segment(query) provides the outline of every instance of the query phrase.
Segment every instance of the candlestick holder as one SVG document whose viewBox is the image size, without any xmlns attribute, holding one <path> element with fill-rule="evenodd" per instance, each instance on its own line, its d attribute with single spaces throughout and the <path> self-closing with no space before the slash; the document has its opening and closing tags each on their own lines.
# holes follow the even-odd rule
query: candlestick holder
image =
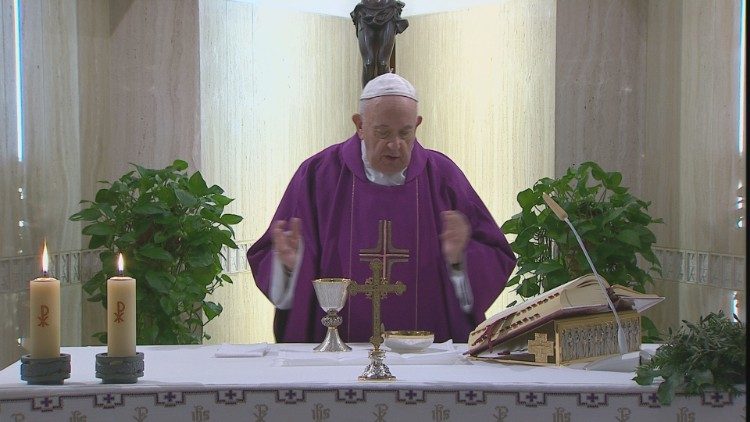
<svg viewBox="0 0 750 422">
<path fill-rule="evenodd" d="M 129 384 L 136 383 L 138 379 L 143 376 L 144 370 L 144 354 L 138 351 L 135 356 L 127 356 L 123 357 L 117 356 L 110 357 L 107 353 L 100 353 L 96 355 L 95 377 L 102 379 L 102 383 L 109 384 Z"/>
<path fill-rule="evenodd" d="M 21 379 L 32 385 L 59 385 L 63 384 L 64 380 L 70 377 L 71 365 L 71 358 L 69 354 L 60 354 L 60 356 L 52 358 L 33 358 L 29 355 L 23 355 L 21 358 Z"/>
<path fill-rule="evenodd" d="M 378 349 L 371 349 L 369 352 L 369 357 L 372 362 L 366 366 L 364 373 L 357 378 L 361 381 L 391 381 L 396 380 L 396 377 L 391 374 L 387 365 L 383 361 L 385 357 L 385 351 Z"/>
</svg>

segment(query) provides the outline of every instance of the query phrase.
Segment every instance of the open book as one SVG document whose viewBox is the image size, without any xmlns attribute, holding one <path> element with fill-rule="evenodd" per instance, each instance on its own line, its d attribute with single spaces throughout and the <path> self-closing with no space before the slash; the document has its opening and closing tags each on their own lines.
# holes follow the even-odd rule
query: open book
<svg viewBox="0 0 750 422">
<path fill-rule="evenodd" d="M 567 317 L 611 312 L 601 288 L 593 274 L 588 274 L 500 312 L 483 322 L 471 332 L 468 340 L 469 354 L 475 356 L 484 351 L 501 345 L 550 321 Z M 640 313 L 665 299 L 653 294 L 643 294 L 621 285 L 610 285 L 602 279 L 613 303 L 618 311 L 633 310 Z"/>
</svg>

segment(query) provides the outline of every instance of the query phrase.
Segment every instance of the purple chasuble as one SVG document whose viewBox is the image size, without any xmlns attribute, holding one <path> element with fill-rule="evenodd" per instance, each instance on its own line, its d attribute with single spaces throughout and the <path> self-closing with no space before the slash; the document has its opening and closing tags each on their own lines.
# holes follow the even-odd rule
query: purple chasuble
<svg viewBox="0 0 750 422">
<path fill-rule="evenodd" d="M 429 330 L 435 332 L 435 341 L 467 342 L 469 331 L 484 319 L 484 313 L 502 291 L 515 265 L 515 258 L 504 235 L 462 172 L 449 158 L 438 152 L 425 149 L 415 140 L 404 186 L 384 186 L 373 183 L 366 178 L 361 157 L 361 139 L 355 134 L 351 139 L 327 148 L 303 162 L 293 177 L 272 221 L 301 218 L 304 250 L 291 310 L 277 310 L 274 326 L 277 342 L 315 342 L 323 341 L 326 329 L 319 321 L 325 314 L 318 304 L 311 280 L 325 277 L 346 277 L 361 284 L 372 275 L 368 262 L 378 254 L 373 252 L 384 229 L 380 220 L 390 221 L 390 249 L 398 251 L 397 256 L 386 256 L 384 270 L 391 283 L 399 281 L 407 286 L 403 295 L 389 294 L 381 303 L 381 318 L 386 330 Z M 449 276 L 449 270 L 442 254 L 439 235 L 442 230 L 440 212 L 456 209 L 468 217 L 472 234 L 465 253 L 465 268 L 474 298 L 473 310 L 467 314 L 462 311 Z M 348 297 L 345 308 L 338 312 L 344 320 L 338 331 L 345 342 L 368 342 L 372 332 L 372 302 L 362 294 Z M 265 295 L 269 296 L 273 257 L 270 227 L 248 251 L 247 256 L 257 285 Z"/>
</svg>

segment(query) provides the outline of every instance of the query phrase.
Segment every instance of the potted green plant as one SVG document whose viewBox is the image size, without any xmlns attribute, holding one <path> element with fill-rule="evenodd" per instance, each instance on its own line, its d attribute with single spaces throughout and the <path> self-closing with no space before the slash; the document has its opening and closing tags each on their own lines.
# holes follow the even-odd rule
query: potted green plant
<svg viewBox="0 0 750 422">
<path fill-rule="evenodd" d="M 126 273 L 137 280 L 136 302 L 137 310 L 137 344 L 178 344 L 199 343 L 210 336 L 203 333 L 203 326 L 222 312 L 222 305 L 205 300 L 216 288 L 233 281 L 228 275 L 222 273 L 221 258 L 223 245 L 236 250 L 232 225 L 242 222 L 242 217 L 224 212 L 224 207 L 233 201 L 218 185 L 208 187 L 199 171 L 189 175 L 186 171 L 188 164 L 181 160 L 177 160 L 164 169 L 148 169 L 134 164 L 135 170 L 127 173 L 114 182 L 99 182 L 107 185 L 96 193 L 94 201 L 80 201 L 87 206 L 69 218 L 74 221 L 85 221 L 82 234 L 90 236 L 89 249 L 102 249 L 99 257 L 103 268 L 84 284 L 83 288 L 90 296 L 88 300 L 101 303 L 106 307 L 106 279 L 119 273 L 116 267 L 116 254 L 122 253 L 126 263 Z M 106 333 L 97 333 L 93 336 L 106 343 Z"/>
<path fill-rule="evenodd" d="M 646 212 L 650 204 L 633 196 L 626 187 L 621 186 L 622 174 L 617 172 L 606 172 L 595 162 L 585 162 L 577 166 L 570 167 L 561 178 L 541 178 L 530 188 L 521 192 L 516 196 L 522 211 L 503 223 L 502 230 L 507 234 L 516 234 L 510 245 L 518 257 L 518 271 L 508 282 L 508 286 L 516 286 L 515 292 L 523 299 L 527 299 L 592 271 L 574 235 L 566 223 L 558 219 L 545 204 L 542 195 L 547 193 L 567 212 L 569 220 L 579 233 L 599 274 L 611 284 L 621 284 L 643 293 L 646 285 L 653 282 L 651 271 L 661 274 L 661 266 L 651 247 L 656 239 L 649 225 L 663 221 L 652 217 Z M 644 341 L 658 340 L 658 332 L 650 320 L 643 318 Z M 649 267 L 643 270 L 638 261 L 640 255 Z"/>
<path fill-rule="evenodd" d="M 683 320 L 683 326 L 674 334 L 670 328 L 667 341 L 659 347 L 648 363 L 638 366 L 634 379 L 639 385 L 651 385 L 657 377 L 662 377 L 656 394 L 660 402 L 666 405 L 670 404 L 678 390 L 688 395 L 702 394 L 706 391 L 725 391 L 735 395 L 740 393 L 736 385 L 745 384 L 747 375 L 746 330 L 744 324 L 735 317 L 734 323 L 720 311 L 701 318 L 697 324 Z"/>
</svg>

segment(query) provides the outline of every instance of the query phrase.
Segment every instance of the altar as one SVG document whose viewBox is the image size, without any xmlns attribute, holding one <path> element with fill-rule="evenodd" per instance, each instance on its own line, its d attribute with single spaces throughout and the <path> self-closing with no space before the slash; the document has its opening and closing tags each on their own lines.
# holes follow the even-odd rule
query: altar
<svg viewBox="0 0 750 422">
<path fill-rule="evenodd" d="M 463 354 L 466 344 L 436 344 L 421 355 L 388 353 L 385 362 L 397 380 L 387 382 L 365 382 L 357 380 L 367 362 L 367 344 L 351 344 L 354 350 L 348 354 L 310 353 L 314 344 L 281 344 L 233 346 L 217 345 L 139 346 L 138 350 L 145 354 L 145 375 L 135 384 L 104 384 L 94 376 L 95 355 L 105 351 L 107 347 L 80 347 L 62 348 L 62 353 L 71 354 L 71 375 L 62 386 L 31 386 L 20 379 L 20 361 L 0 371 L 0 421 L 73 421 L 84 422 L 118 420 L 152 421 L 157 420 L 214 421 L 286 421 L 290 420 L 339 421 L 363 420 L 490 421 L 548 420 L 557 422 L 603 420 L 634 421 L 664 420 L 691 421 L 744 421 L 746 409 L 744 397 L 732 397 L 724 393 L 713 393 L 689 397 L 678 395 L 670 406 L 660 405 L 656 397 L 656 385 L 644 387 L 632 382 L 633 373 L 491 363 L 469 360 Z"/>
</svg>

